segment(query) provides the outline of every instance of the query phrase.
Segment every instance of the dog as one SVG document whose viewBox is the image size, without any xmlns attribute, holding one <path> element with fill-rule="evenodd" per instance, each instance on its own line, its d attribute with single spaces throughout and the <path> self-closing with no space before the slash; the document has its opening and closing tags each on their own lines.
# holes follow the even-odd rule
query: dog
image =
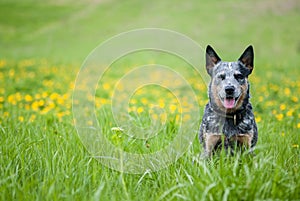
<svg viewBox="0 0 300 201">
<path fill-rule="evenodd" d="M 244 150 L 248 149 L 250 153 L 252 153 L 257 142 L 258 136 L 257 126 L 254 115 L 252 111 L 252 106 L 249 100 L 250 96 L 249 91 L 249 86 L 248 77 L 252 72 L 253 69 L 254 55 L 253 47 L 251 45 L 247 47 L 238 60 L 234 62 L 223 62 L 212 47 L 209 44 L 206 49 L 206 68 L 207 72 L 211 78 L 208 91 L 209 97 L 209 101 L 205 107 L 203 118 L 200 126 L 199 137 L 200 142 L 203 146 L 203 150 L 201 157 L 205 158 L 210 157 L 215 153 L 217 149 L 224 147 L 227 153 L 234 154 L 234 150 L 238 147 Z"/>
</svg>

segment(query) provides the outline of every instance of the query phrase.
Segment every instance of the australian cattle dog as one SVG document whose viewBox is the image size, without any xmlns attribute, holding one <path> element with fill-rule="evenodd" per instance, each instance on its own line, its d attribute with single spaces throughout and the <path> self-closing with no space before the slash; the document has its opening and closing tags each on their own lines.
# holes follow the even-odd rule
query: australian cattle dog
<svg viewBox="0 0 300 201">
<path fill-rule="evenodd" d="M 200 141 L 203 145 L 204 150 L 201 156 L 204 157 L 209 157 L 219 148 L 224 147 L 227 153 L 233 154 L 237 147 L 249 149 L 251 153 L 256 144 L 258 136 L 257 128 L 250 101 L 248 76 L 252 73 L 254 56 L 253 47 L 249 46 L 242 54 L 238 60 L 234 62 L 223 62 L 212 47 L 208 45 L 206 49 L 206 69 L 211 78 L 209 86 L 209 101 L 205 108 L 204 114 L 200 128 L 199 137 Z"/>
</svg>

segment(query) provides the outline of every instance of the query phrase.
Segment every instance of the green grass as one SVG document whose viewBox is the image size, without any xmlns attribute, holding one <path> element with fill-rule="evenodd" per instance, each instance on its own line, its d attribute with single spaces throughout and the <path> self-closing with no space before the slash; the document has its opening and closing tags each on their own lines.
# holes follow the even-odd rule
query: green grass
<svg viewBox="0 0 300 201">
<path fill-rule="evenodd" d="M 285 3 L 278 1 L 255 1 L 251 2 L 231 0 L 224 2 L 202 2 L 164 1 L 155 3 L 135 0 L 120 2 L 110 0 L 95 2 L 56 0 L 40 3 L 31 0 L 21 1 L 1 0 L 0 6 L 0 200 L 7 200 L 300 200 L 300 108 L 299 55 L 300 49 L 299 30 L 299 3 L 292 1 Z M 253 44 L 255 51 L 255 68 L 250 78 L 252 99 L 256 118 L 258 122 L 259 138 L 254 158 L 244 154 L 237 154 L 232 157 L 226 157 L 223 152 L 207 161 L 198 159 L 201 148 L 196 135 L 191 146 L 183 156 L 166 168 L 156 172 L 145 172 L 141 174 L 128 174 L 113 170 L 103 165 L 91 155 L 82 143 L 75 129 L 72 114 L 72 91 L 77 74 L 84 59 L 99 43 L 121 32 L 144 27 L 155 27 L 171 29 L 187 35 L 204 47 L 210 43 L 224 60 L 236 60 L 248 44 Z M 155 137 L 145 140 L 137 140 L 128 136 L 121 132 L 114 132 L 110 129 L 117 125 L 109 112 L 110 100 L 115 85 L 122 74 L 135 66 L 152 63 L 157 63 L 169 66 L 187 77 L 197 95 L 201 109 L 199 119 L 203 112 L 202 108 L 207 100 L 206 89 L 195 73 L 187 69 L 188 65 L 178 58 L 156 52 L 134 53 L 115 62 L 98 85 L 96 96 L 96 106 L 99 122 L 107 139 L 114 145 L 132 153 L 152 153 L 164 147 L 173 140 L 179 128 L 179 123 L 174 116 L 176 112 L 166 119 L 166 127 Z M 150 126 L 150 119 L 147 112 L 150 104 L 163 104 L 167 112 L 171 104 L 179 107 L 171 93 L 158 87 L 145 87 L 135 92 L 128 105 L 135 123 L 144 126 Z M 177 93 L 185 93 L 185 88 L 179 88 Z M 194 127 L 183 131 L 195 133 Z"/>
</svg>

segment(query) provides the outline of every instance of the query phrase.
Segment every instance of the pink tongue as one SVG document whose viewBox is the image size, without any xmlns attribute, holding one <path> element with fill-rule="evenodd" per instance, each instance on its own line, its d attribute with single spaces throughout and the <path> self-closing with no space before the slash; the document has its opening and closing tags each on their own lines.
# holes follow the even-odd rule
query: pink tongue
<svg viewBox="0 0 300 201">
<path fill-rule="evenodd" d="M 229 109 L 234 107 L 235 103 L 235 99 L 231 98 L 225 98 L 224 101 L 224 107 Z"/>
</svg>

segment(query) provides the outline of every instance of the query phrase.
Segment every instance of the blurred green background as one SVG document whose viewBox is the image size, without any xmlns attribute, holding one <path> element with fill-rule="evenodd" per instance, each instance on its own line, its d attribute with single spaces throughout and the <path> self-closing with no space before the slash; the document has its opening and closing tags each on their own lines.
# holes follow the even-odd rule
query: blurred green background
<svg viewBox="0 0 300 201">
<path fill-rule="evenodd" d="M 300 0 L 260 0 L 192 1 L 90 0 L 53 0 L 45 1 L 23 0 L 0 0 L 0 189 L 0 200 L 222 200 L 299 200 L 300 110 L 300 66 Z M 175 163 L 160 172 L 146 172 L 142 175 L 123 174 L 105 167 L 91 157 L 78 137 L 73 123 L 72 108 L 72 96 L 74 84 L 80 65 L 92 50 L 102 42 L 120 33 L 136 29 L 150 27 L 169 29 L 186 35 L 205 48 L 207 44 L 211 44 L 223 60 L 236 60 L 248 45 L 253 44 L 255 51 L 255 65 L 253 73 L 250 77 L 253 108 L 259 130 L 259 139 L 255 157 L 250 159 L 246 156 L 216 157 L 211 161 L 207 162 L 198 159 L 201 148 L 196 136 L 191 149 Z M 115 66 L 129 67 L 160 62 L 148 60 L 154 53 L 145 59 L 138 53 L 127 57 L 133 61 L 121 60 Z M 121 71 L 110 73 L 100 86 L 106 89 L 107 94 L 113 92 L 113 80 L 117 80 Z M 112 119 L 107 118 L 108 135 L 117 142 L 126 139 L 117 133 L 111 134 Z M 172 67 L 184 67 L 181 63 L 167 55 L 159 58 L 162 63 L 172 63 Z M 207 101 L 206 87 L 199 87 L 202 80 L 194 79 L 193 84 L 199 88 L 203 103 Z M 109 96 L 98 92 L 98 105 L 110 106 Z M 142 141 L 138 144 L 145 150 L 157 150 L 162 147 L 146 142 Z M 152 93 L 146 93 L 139 98 L 155 99 Z M 199 52 L 199 58 L 204 58 L 204 52 Z M 138 101 L 134 107 L 142 107 Z"/>
<path fill-rule="evenodd" d="M 182 33 L 196 41 L 204 48 L 207 44 L 211 44 L 227 60 L 235 59 L 248 44 L 254 44 L 257 62 L 272 62 L 299 61 L 300 47 L 300 40 L 299 36 L 300 28 L 299 24 L 300 18 L 300 2 L 296 0 L 283 1 L 277 0 L 270 0 L 238 1 L 234 0 L 222 1 L 182 1 L 178 0 L 170 1 L 148 1 L 130 0 L 126 1 L 106 0 L 89 0 L 85 1 L 57 0 L 44 1 L 22 0 L 0 0 L 0 57 L 13 59 L 32 58 L 47 58 L 57 62 L 82 62 L 89 52 L 102 42 L 115 35 L 132 29 L 153 27 L 169 29 Z"/>
</svg>

